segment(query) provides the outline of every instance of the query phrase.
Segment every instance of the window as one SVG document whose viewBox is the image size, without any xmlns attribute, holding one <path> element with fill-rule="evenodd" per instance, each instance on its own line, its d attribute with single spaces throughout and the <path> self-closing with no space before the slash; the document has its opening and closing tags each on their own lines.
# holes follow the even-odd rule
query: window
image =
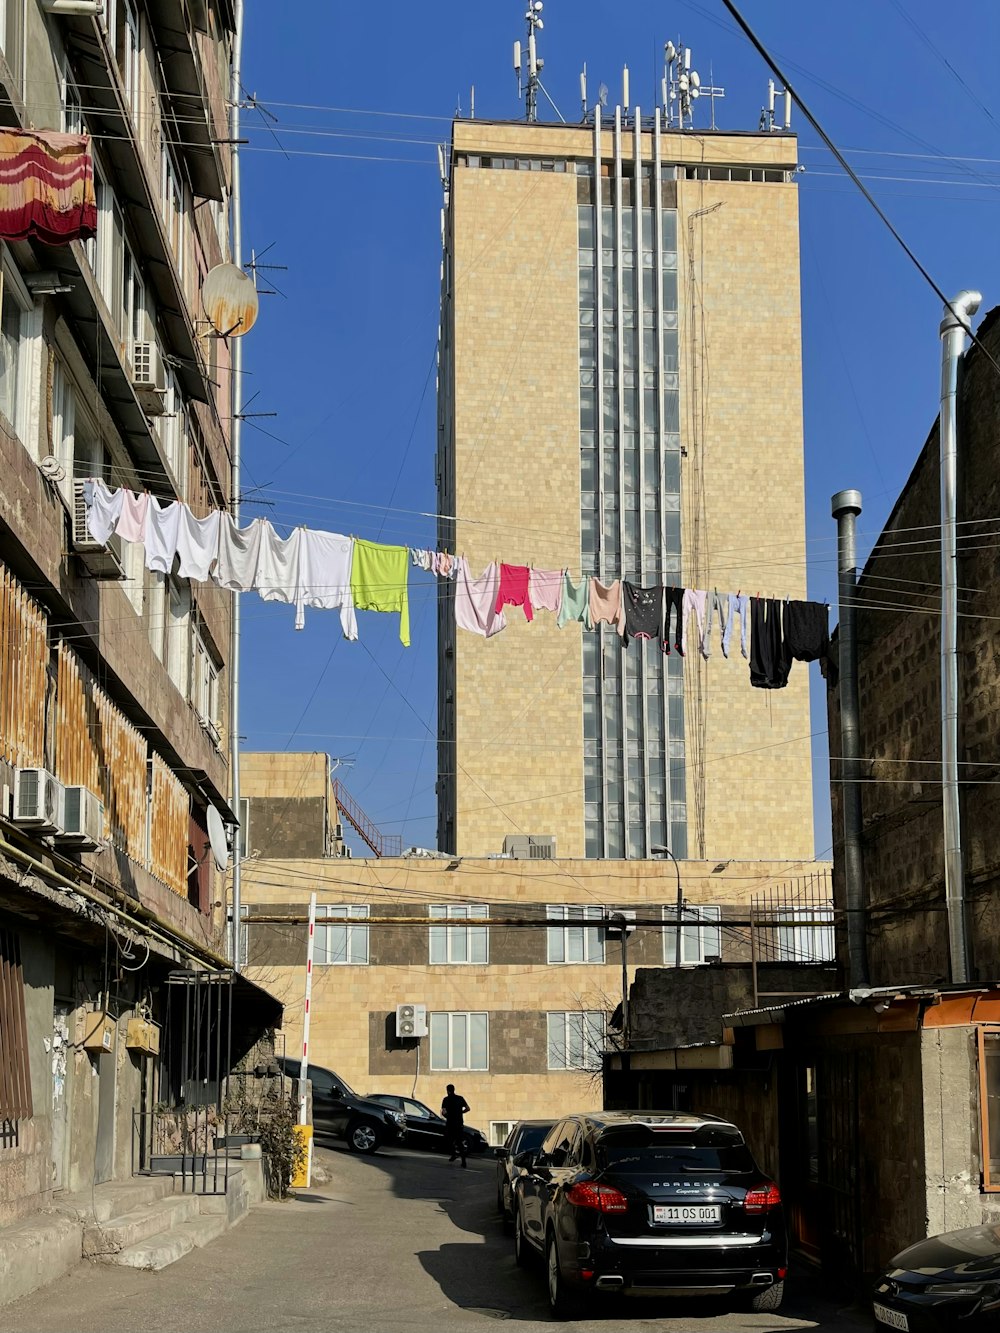
<svg viewBox="0 0 1000 1333">
<path fill-rule="evenodd" d="M 118 59 L 124 85 L 126 99 L 134 117 L 138 117 L 140 106 L 140 54 L 141 48 L 139 15 L 134 0 L 122 0 L 122 26 L 119 40 Z"/>
<path fill-rule="evenodd" d="M 64 62 L 61 80 L 61 99 L 62 103 L 61 118 L 62 129 L 64 133 L 79 135 L 84 133 L 84 123 L 80 90 L 69 72 L 68 64 Z"/>
<path fill-rule="evenodd" d="M 513 1127 L 516 1122 L 510 1121 L 491 1121 L 489 1124 L 489 1142 L 492 1147 L 502 1147 L 505 1143 Z"/>
<path fill-rule="evenodd" d="M 69 375 L 62 361 L 57 358 L 54 363 L 52 385 L 52 440 L 53 452 L 66 474 L 60 488 L 68 496 L 72 478 L 77 475 L 74 444 L 75 438 L 75 395 Z"/>
<path fill-rule="evenodd" d="M 0 1030 L 4 1033 L 3 1076 L 0 1080 L 0 1129 L 3 1133 L 2 1144 L 17 1137 L 12 1123 L 32 1115 L 31 1086 L 19 935 L 12 931 L 0 927 Z"/>
<path fill-rule="evenodd" d="M 29 346 L 27 313 L 30 307 L 30 301 L 18 291 L 19 286 L 10 269 L 4 268 L 0 285 L 0 411 L 18 434 L 24 415 L 22 405 L 28 378 L 27 361 Z"/>
<path fill-rule="evenodd" d="M 122 279 L 120 295 L 119 322 L 119 332 L 126 341 L 129 358 L 133 355 L 132 349 L 136 341 L 146 341 L 145 292 L 138 266 L 130 248 L 123 244 L 121 268 Z"/>
<path fill-rule="evenodd" d="M 456 964 L 476 963 L 481 964 L 488 962 L 488 926 L 457 927 L 441 925 L 429 927 L 430 943 L 430 963 L 435 964 L 451 963 Z M 430 919 L 457 920 L 485 920 L 489 914 L 488 906 L 484 905 L 430 905 L 429 913 Z"/>
<path fill-rule="evenodd" d="M 681 945 L 681 966 L 692 966 L 704 964 L 710 959 L 721 957 L 721 928 L 718 923 L 721 918 L 721 908 L 717 906 L 689 906 L 682 908 Z M 664 930 L 664 963 L 674 966 L 676 958 L 676 907 L 669 906 L 663 908 Z"/>
<path fill-rule="evenodd" d="M 599 1011 L 578 1012 L 551 1012 L 547 1014 L 548 1069 L 553 1070 L 597 1070 L 601 1068 L 605 1029 L 605 1014 Z"/>
<path fill-rule="evenodd" d="M 552 963 L 604 963 L 603 927 L 599 924 L 603 919 L 603 909 L 599 906 L 589 907 L 579 906 L 549 905 L 547 909 L 548 918 L 566 921 L 566 926 L 550 926 L 547 931 L 547 962 Z M 595 922 L 586 926 L 584 922 Z"/>
<path fill-rule="evenodd" d="M 202 724 L 209 732 L 218 746 L 220 738 L 219 700 L 219 670 L 200 631 L 196 627 L 193 640 L 193 664 L 190 699 Z"/>
<path fill-rule="evenodd" d="M 359 925 L 330 925 L 319 928 L 316 933 L 315 956 L 317 965 L 367 965 L 369 961 L 369 926 Z M 369 905 L 349 904 L 321 905 L 317 910 L 317 915 L 329 918 L 346 917 L 366 922 L 370 912 Z"/>
<path fill-rule="evenodd" d="M 184 193 L 180 175 L 169 147 L 164 144 L 161 149 L 161 207 L 169 244 L 177 264 L 178 274 L 182 280 L 184 275 Z"/>
<path fill-rule="evenodd" d="M 166 366 L 165 375 L 166 392 L 164 402 L 164 413 L 156 420 L 156 429 L 180 497 L 184 498 L 186 494 L 185 484 L 188 459 L 188 441 L 187 420 L 184 400 L 175 374 L 172 368 Z"/>
<path fill-rule="evenodd" d="M 488 1069 L 488 1014 L 484 1012 L 436 1012 L 429 1015 L 430 1065 L 431 1070 L 475 1071 Z"/>
<path fill-rule="evenodd" d="M 25 0 L 0 0 L 0 47 L 8 65 L 15 77 L 19 90 L 22 83 L 22 49 L 24 30 L 24 22 Z"/>
<path fill-rule="evenodd" d="M 165 629 L 165 664 L 169 677 L 186 698 L 189 689 L 190 651 L 189 643 L 191 610 L 190 586 L 186 581 L 178 583 L 168 579 L 167 594 L 167 619 Z"/>
<path fill-rule="evenodd" d="M 778 925 L 778 958 L 780 962 L 801 963 L 829 962 L 834 960 L 833 906 L 810 905 L 806 904 L 783 910 L 783 915 L 787 923 Z M 830 925 L 820 924 L 829 921 Z M 803 922 L 798 925 L 791 922 Z"/>
</svg>

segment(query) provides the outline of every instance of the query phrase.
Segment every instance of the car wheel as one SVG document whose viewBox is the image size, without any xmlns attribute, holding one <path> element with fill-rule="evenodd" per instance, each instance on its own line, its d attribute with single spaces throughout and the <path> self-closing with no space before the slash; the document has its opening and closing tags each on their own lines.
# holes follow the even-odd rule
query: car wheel
<svg viewBox="0 0 1000 1333">
<path fill-rule="evenodd" d="M 518 1207 L 515 1212 L 514 1225 L 514 1254 L 517 1265 L 523 1268 L 529 1267 L 531 1260 L 530 1249 L 525 1237 L 521 1211 Z"/>
<path fill-rule="evenodd" d="M 576 1317 L 580 1313 L 582 1306 L 579 1295 L 567 1286 L 561 1272 L 554 1232 L 548 1234 L 546 1254 L 547 1285 L 550 1309 L 556 1319 L 566 1319 Z"/>
<path fill-rule="evenodd" d="M 748 1308 L 754 1312 L 777 1311 L 782 1304 L 784 1292 L 784 1280 L 779 1280 L 767 1287 L 754 1292 L 750 1295 L 746 1303 Z"/>
<path fill-rule="evenodd" d="M 357 1153 L 374 1153 L 380 1145 L 381 1137 L 376 1127 L 369 1122 L 359 1121 L 351 1125 L 348 1130 L 347 1140 L 350 1150 Z"/>
</svg>

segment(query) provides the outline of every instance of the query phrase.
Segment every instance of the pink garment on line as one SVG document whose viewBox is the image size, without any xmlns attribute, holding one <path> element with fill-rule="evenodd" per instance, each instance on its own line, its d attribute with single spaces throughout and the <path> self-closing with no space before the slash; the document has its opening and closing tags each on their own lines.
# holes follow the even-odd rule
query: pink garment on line
<svg viewBox="0 0 1000 1333">
<path fill-rule="evenodd" d="M 529 570 L 527 566 L 519 566 L 501 563 L 500 567 L 499 586 L 494 610 L 499 614 L 505 604 L 523 606 L 525 617 L 529 622 L 533 620 L 533 612 L 529 589 Z"/>
<path fill-rule="evenodd" d="M 558 614 L 561 605 L 564 570 L 539 570 L 532 568 L 529 575 L 529 595 L 532 607 Z"/>
<path fill-rule="evenodd" d="M 620 580 L 616 579 L 610 585 L 604 586 L 595 576 L 591 579 L 589 596 L 591 627 L 596 628 L 601 622 L 617 626 L 622 613 Z"/>
<path fill-rule="evenodd" d="M 456 558 L 455 620 L 458 627 L 486 638 L 492 637 L 506 628 L 507 623 L 503 611 L 497 612 L 496 603 L 499 584 L 499 569 L 495 562 L 490 564 L 477 579 L 471 579 L 467 561 L 463 558 Z"/>
<path fill-rule="evenodd" d="M 147 492 L 136 494 L 127 489 L 123 489 L 122 509 L 115 531 L 122 539 L 131 542 L 144 542 L 145 538 L 149 496 Z"/>
</svg>

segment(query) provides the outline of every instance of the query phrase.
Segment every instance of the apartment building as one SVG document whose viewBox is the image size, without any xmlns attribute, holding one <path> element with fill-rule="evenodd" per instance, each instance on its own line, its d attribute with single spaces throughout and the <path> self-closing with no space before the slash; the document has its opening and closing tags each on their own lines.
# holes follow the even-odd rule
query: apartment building
<svg viewBox="0 0 1000 1333">
<path fill-rule="evenodd" d="M 49 1205 L 54 1195 L 131 1174 L 138 1133 L 148 1142 L 153 1106 L 192 1096 L 170 1021 L 185 985 L 233 988 L 225 957 L 224 884 L 208 845 L 211 809 L 231 824 L 226 727 L 230 595 L 145 569 L 142 543 L 94 544 L 86 530 L 81 481 L 92 476 L 168 501 L 180 497 L 200 515 L 229 503 L 229 353 L 204 320 L 199 291 L 208 270 L 228 257 L 231 174 L 226 111 L 234 19 L 228 0 L 112 0 L 67 12 L 45 0 L 6 0 L 0 8 L 0 116 L 5 160 L 19 152 L 30 127 L 42 152 L 74 152 L 81 180 L 91 154 L 98 220 L 57 244 L 34 228 L 0 238 L 0 587 L 0 1225 Z M 0 218 L 9 216 L 11 185 L 0 179 Z M 199 1096 L 215 1096 L 202 1068 Z M 66 135 L 88 135 L 76 150 Z"/>
<path fill-rule="evenodd" d="M 468 1121 L 501 1143 L 512 1121 L 602 1106 L 602 1053 L 622 1046 L 623 970 L 630 986 L 638 968 L 675 968 L 678 943 L 684 973 L 760 961 L 785 966 L 782 990 L 799 965 L 831 960 L 834 946 L 829 910 L 829 868 L 782 862 L 627 861 L 507 856 L 460 858 L 412 850 L 405 855 L 349 859 L 328 832 L 337 833 L 327 758 L 320 754 L 245 755 L 241 775 L 248 852 L 242 886 L 246 974 L 285 1004 L 284 1050 L 297 1057 L 302 1043 L 310 894 L 317 894 L 309 1047 L 311 1063 L 333 1069 L 357 1091 L 399 1094 L 437 1108 L 448 1082 L 454 1082 L 472 1107 Z M 396 1011 L 404 1004 L 418 1007 L 418 1036 L 399 1036 Z M 625 918 L 624 950 L 618 915 Z"/>
<path fill-rule="evenodd" d="M 474 576 L 496 559 L 612 580 L 796 598 L 806 596 L 796 137 L 792 134 L 668 129 L 660 112 L 597 107 L 582 125 L 455 120 L 444 214 L 437 468 L 441 548 L 466 556 Z M 553 835 L 560 856 L 641 859 L 662 845 L 682 859 L 813 857 L 808 670 L 796 667 L 785 690 L 755 690 L 736 643 L 726 660 L 716 637 L 711 660 L 636 642 L 625 652 L 607 624 L 597 632 L 508 608 L 506 632 L 487 639 L 456 629 L 453 584 L 440 592 L 438 847 L 468 857 L 497 852 L 509 834 Z"/>
</svg>

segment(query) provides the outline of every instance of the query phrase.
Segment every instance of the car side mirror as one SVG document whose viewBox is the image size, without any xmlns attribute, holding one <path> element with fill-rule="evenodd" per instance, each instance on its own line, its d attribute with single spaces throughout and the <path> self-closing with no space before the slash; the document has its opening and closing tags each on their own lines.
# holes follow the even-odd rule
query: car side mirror
<svg viewBox="0 0 1000 1333">
<path fill-rule="evenodd" d="M 504 1147 L 497 1147 L 494 1151 L 497 1159 L 507 1161 L 510 1155 L 508 1150 Z"/>
<path fill-rule="evenodd" d="M 530 1149 L 514 1155 L 513 1164 L 520 1169 L 530 1170 L 539 1164 L 540 1159 L 542 1155 L 535 1149 Z"/>
<path fill-rule="evenodd" d="M 336 1085 L 332 1085 L 329 1090 L 329 1095 L 334 1099 L 339 1099 L 343 1096 L 342 1089 Z"/>
</svg>

